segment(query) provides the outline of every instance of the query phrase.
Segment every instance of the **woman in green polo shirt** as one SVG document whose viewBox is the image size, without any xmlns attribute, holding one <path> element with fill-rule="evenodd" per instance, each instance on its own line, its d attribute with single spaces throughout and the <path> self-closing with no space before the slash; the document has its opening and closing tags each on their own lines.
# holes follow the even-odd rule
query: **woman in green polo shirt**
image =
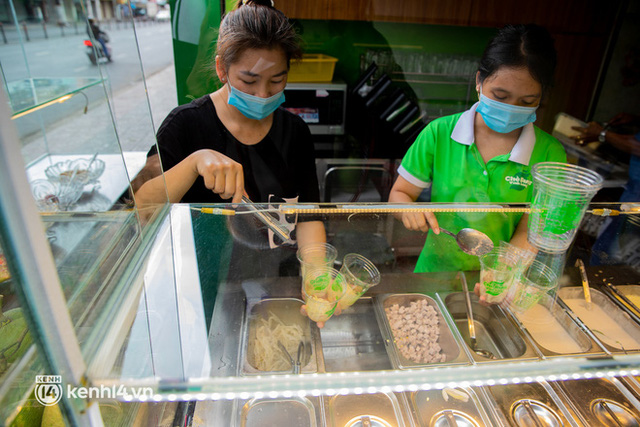
<svg viewBox="0 0 640 427">
<path fill-rule="evenodd" d="M 503 28 L 489 43 L 481 59 L 476 77 L 476 87 L 480 100 L 465 112 L 436 119 L 423 130 L 407 152 L 399 169 L 399 175 L 390 193 L 389 202 L 404 203 L 416 201 L 424 189 L 430 187 L 432 203 L 522 203 L 531 201 L 532 185 L 531 167 L 536 163 L 546 161 L 566 162 L 566 154 L 561 144 L 553 137 L 533 125 L 543 94 L 551 85 L 556 63 L 556 53 L 551 36 L 544 28 L 534 25 L 510 25 Z M 527 216 L 516 213 L 461 213 L 435 215 L 431 213 L 403 213 L 401 219 L 406 228 L 429 233 L 415 269 L 416 272 L 468 270 L 479 269 L 478 258 L 461 252 L 451 237 L 440 234 L 439 223 L 445 229 L 456 232 L 465 227 L 475 228 L 488 234 L 496 245 L 503 240 L 520 247 L 527 247 Z"/>
</svg>

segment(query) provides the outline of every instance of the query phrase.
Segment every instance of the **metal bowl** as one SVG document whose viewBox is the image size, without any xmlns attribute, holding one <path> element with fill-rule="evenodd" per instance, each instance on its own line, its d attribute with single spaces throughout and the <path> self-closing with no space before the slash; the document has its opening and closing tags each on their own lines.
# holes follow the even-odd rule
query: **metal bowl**
<svg viewBox="0 0 640 427">
<path fill-rule="evenodd" d="M 80 159 L 61 161 L 45 169 L 45 176 L 51 181 L 57 183 L 65 183 L 71 180 L 76 181 L 84 185 L 96 182 L 105 170 L 105 162 L 96 158 L 80 158 Z"/>
</svg>

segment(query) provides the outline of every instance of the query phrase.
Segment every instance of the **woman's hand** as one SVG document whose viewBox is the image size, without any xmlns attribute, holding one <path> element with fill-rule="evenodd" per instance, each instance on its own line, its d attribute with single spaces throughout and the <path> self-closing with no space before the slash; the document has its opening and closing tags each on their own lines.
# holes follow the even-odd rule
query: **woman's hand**
<svg viewBox="0 0 640 427">
<path fill-rule="evenodd" d="M 244 192 L 244 183 L 243 168 L 241 164 L 222 154 L 212 150 L 205 149 L 194 152 L 190 155 L 195 163 L 195 170 L 197 174 L 203 177 L 204 181 L 205 187 L 220 195 L 221 199 L 226 199 L 233 198 L 232 203 L 241 203 Z"/>
<path fill-rule="evenodd" d="M 403 222 L 403 224 L 408 230 L 427 232 L 432 228 L 436 234 L 440 233 L 439 225 L 434 214 L 430 212 L 423 213 L 409 212 L 402 212 L 394 215 Z M 390 192 L 389 202 L 394 203 L 413 203 L 421 193 L 423 189 L 411 183 L 399 175 Z"/>
<path fill-rule="evenodd" d="M 441 233 L 440 232 L 439 226 L 435 216 L 432 212 L 418 213 L 410 212 L 406 212 L 401 214 L 401 220 L 404 226 L 409 230 L 427 232 L 431 229 L 437 234 Z"/>
<path fill-rule="evenodd" d="M 306 304 L 303 304 L 300 309 L 300 313 L 305 316 L 308 316 L 306 310 Z M 318 328 L 323 328 L 325 324 L 325 322 L 321 322 L 323 321 L 319 322 L 316 322 Z M 338 306 L 333 314 L 334 315 L 339 315 L 341 312 L 339 305 Z"/>
</svg>

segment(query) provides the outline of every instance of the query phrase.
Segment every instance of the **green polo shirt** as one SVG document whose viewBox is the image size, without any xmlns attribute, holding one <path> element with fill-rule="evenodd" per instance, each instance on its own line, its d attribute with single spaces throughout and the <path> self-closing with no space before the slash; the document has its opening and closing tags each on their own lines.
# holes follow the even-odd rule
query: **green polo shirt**
<svg viewBox="0 0 640 427">
<path fill-rule="evenodd" d="M 462 113 L 435 119 L 422 131 L 407 152 L 398 171 L 401 176 L 411 183 L 421 188 L 426 188 L 431 184 L 431 203 L 522 203 L 531 202 L 533 185 L 531 168 L 534 164 L 545 161 L 566 162 L 566 154 L 560 142 L 532 124 L 526 125 L 511 152 L 494 158 L 485 163 L 474 141 L 474 121 L 476 105 Z M 442 233 L 438 235 L 429 232 L 414 272 L 473 270 L 479 269 L 479 258 L 465 254 L 459 249 L 454 239 Z M 510 241 L 521 217 L 522 213 L 471 213 L 457 212 L 436 214 L 439 224 L 444 228 L 455 233 L 466 227 L 477 229 L 488 235 L 497 246 L 500 241 Z"/>
</svg>

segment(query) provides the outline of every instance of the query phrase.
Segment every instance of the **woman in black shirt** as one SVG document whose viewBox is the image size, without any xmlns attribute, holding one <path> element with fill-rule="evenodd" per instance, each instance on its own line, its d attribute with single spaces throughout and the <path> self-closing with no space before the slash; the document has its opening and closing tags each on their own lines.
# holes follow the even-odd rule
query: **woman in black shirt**
<svg viewBox="0 0 640 427">
<path fill-rule="evenodd" d="M 177 108 L 170 113 L 158 130 L 157 143 L 148 154 L 146 171 L 161 162 L 165 174 L 145 181 L 135 192 L 136 202 L 140 205 L 165 202 L 168 194 L 169 202 L 214 203 L 230 199 L 234 203 L 240 203 L 244 192 L 253 202 L 288 201 L 319 202 L 319 194 L 312 143 L 307 125 L 297 116 L 281 108 L 290 60 L 301 57 L 301 51 L 295 31 L 285 16 L 274 8 L 270 0 L 245 0 L 239 2 L 236 9 L 225 16 L 220 26 L 215 61 L 216 74 L 224 86 L 218 90 Z M 326 241 L 324 226 L 321 221 L 299 222 L 296 227 L 297 244 Z"/>
</svg>

